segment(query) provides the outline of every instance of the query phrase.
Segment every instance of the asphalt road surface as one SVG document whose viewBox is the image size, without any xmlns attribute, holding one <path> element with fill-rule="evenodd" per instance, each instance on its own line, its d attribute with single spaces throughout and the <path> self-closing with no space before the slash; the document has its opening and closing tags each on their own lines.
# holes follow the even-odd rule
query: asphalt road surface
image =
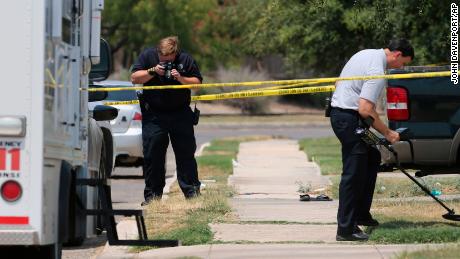
<svg viewBox="0 0 460 259">
<path fill-rule="evenodd" d="M 304 138 L 315 138 L 320 137 L 333 136 L 333 132 L 330 126 L 326 125 L 322 126 L 315 126 L 303 124 L 287 124 L 281 125 L 267 124 L 255 125 L 257 124 L 239 125 L 235 124 L 225 125 L 198 125 L 195 129 L 196 140 L 198 149 L 203 144 L 212 140 L 226 137 L 249 136 L 259 136 L 261 135 L 283 137 L 298 140 Z M 139 168 L 116 168 L 113 174 L 116 178 L 111 180 L 113 207 L 116 209 L 133 209 L 140 208 L 140 204 L 143 199 L 143 193 L 144 183 L 142 177 L 142 170 L 140 166 Z M 106 240 L 104 236 L 87 240 L 82 247 L 65 247 L 63 253 L 63 258 L 67 259 L 86 258 L 94 258 L 102 250 Z M 170 147 L 168 151 L 167 168 L 167 177 L 171 177 L 175 171 L 175 165 L 174 156 Z M 134 176 L 138 179 L 124 179 L 126 176 Z"/>
</svg>

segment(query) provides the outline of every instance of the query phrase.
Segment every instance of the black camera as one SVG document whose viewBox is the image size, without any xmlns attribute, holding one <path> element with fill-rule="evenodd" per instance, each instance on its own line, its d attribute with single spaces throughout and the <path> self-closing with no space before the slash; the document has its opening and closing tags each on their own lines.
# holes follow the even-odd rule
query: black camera
<svg viewBox="0 0 460 259">
<path fill-rule="evenodd" d="M 170 61 L 169 62 L 161 63 L 159 64 L 164 67 L 165 75 L 164 73 L 165 78 L 170 79 L 172 79 L 171 71 L 174 69 L 178 70 L 179 73 L 183 72 L 182 71 L 183 65 L 181 64 L 176 65 L 176 64 Z"/>
</svg>

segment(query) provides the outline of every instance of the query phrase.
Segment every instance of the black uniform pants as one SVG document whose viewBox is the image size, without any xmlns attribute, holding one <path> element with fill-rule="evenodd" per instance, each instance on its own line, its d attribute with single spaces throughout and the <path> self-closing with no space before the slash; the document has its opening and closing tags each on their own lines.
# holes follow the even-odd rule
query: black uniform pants
<svg viewBox="0 0 460 259">
<path fill-rule="evenodd" d="M 378 168 L 381 158 L 378 150 L 365 144 L 354 132 L 359 125 L 359 112 L 352 110 L 348 110 L 333 108 L 331 112 L 331 124 L 335 134 L 341 142 L 342 148 L 342 156 L 343 170 L 339 187 L 339 205 L 337 217 L 338 223 L 338 227 L 337 234 L 343 235 L 352 234 L 355 226 L 358 219 L 367 219 L 370 215 L 370 210 L 374 191 Z"/>
<path fill-rule="evenodd" d="M 156 197 L 161 197 L 165 183 L 165 168 L 167 147 L 170 139 L 172 145 L 176 160 L 177 177 L 180 188 L 186 197 L 192 197 L 199 191 L 200 183 L 198 178 L 197 165 L 194 155 L 196 150 L 196 143 L 193 125 L 193 112 L 188 106 L 182 110 L 171 112 L 157 112 L 155 111 L 143 112 L 142 125 L 143 152 L 144 158 L 144 164 L 143 168 L 145 180 L 144 196 L 146 200 Z"/>
</svg>

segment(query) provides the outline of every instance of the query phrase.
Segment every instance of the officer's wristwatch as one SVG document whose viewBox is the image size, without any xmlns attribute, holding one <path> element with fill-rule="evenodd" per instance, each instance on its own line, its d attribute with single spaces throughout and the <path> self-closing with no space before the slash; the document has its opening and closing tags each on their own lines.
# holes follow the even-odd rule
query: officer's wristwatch
<svg viewBox="0 0 460 259">
<path fill-rule="evenodd" d="M 155 76 L 156 75 L 155 68 L 156 67 L 152 67 L 152 68 L 147 69 L 148 74 L 152 76 Z"/>
</svg>

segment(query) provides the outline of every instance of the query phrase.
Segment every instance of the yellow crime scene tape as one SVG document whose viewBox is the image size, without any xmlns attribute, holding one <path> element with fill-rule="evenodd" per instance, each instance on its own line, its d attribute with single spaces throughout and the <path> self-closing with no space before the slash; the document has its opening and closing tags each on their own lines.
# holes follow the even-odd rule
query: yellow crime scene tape
<svg viewBox="0 0 460 259">
<path fill-rule="evenodd" d="M 347 80 L 359 80 L 382 79 L 410 79 L 417 78 L 440 77 L 451 76 L 451 71 L 443 71 L 441 72 L 432 72 L 416 73 L 398 74 L 382 75 L 364 76 L 344 77 L 322 78 L 304 79 L 286 80 L 264 81 L 245 82 L 223 83 L 198 84 L 178 85 L 147 86 L 137 86 L 129 87 L 130 90 L 151 90 L 174 89 L 206 88 L 215 87 L 229 87 L 248 86 L 277 85 L 290 85 L 303 83 L 307 85 L 313 85 L 323 83 L 328 83 Z M 113 87 L 109 88 L 102 88 L 80 89 L 85 90 L 92 92 L 101 91 L 124 91 L 128 89 L 125 87 Z"/>
<path fill-rule="evenodd" d="M 259 88 L 257 88 L 249 90 L 250 91 L 269 90 L 282 89 L 287 88 L 300 87 L 309 85 L 318 84 L 316 81 L 314 82 L 310 82 L 294 84 L 289 85 L 275 86 Z"/>
<path fill-rule="evenodd" d="M 327 85 L 329 86 L 310 87 L 287 89 L 261 90 L 257 91 L 253 90 L 234 92 L 229 93 L 211 94 L 207 95 L 193 96 L 191 97 L 191 101 L 207 101 L 229 99 L 247 98 L 269 96 L 286 95 L 301 94 L 312 93 L 329 92 L 334 91 L 335 87 L 334 85 Z M 131 101 L 124 101 L 108 102 L 104 102 L 105 105 L 120 105 L 135 104 L 139 104 L 139 100 L 133 100 Z"/>
<path fill-rule="evenodd" d="M 281 86 L 275 86 L 253 89 L 245 91 L 241 91 L 226 93 L 192 96 L 190 101 L 207 101 L 229 99 L 247 98 L 269 96 L 303 94 L 312 93 L 329 92 L 334 91 L 335 87 L 334 85 L 321 86 L 310 86 L 325 83 L 346 80 L 359 80 L 382 79 L 405 79 L 420 78 L 439 77 L 450 76 L 451 71 L 443 71 L 441 72 L 434 72 L 416 73 L 366 76 L 344 77 L 307 79 L 293 80 L 264 81 L 252 82 L 227 83 L 205 84 L 181 85 L 152 86 L 116 87 L 108 88 L 88 89 L 88 91 L 109 91 L 132 90 L 176 89 L 180 89 L 205 87 L 242 86 L 252 86 L 268 84 L 281 84 Z M 105 105 L 117 105 L 138 104 L 139 100 L 133 100 L 129 101 L 104 102 Z M 309 87 L 301 87 L 309 85 Z"/>
</svg>

